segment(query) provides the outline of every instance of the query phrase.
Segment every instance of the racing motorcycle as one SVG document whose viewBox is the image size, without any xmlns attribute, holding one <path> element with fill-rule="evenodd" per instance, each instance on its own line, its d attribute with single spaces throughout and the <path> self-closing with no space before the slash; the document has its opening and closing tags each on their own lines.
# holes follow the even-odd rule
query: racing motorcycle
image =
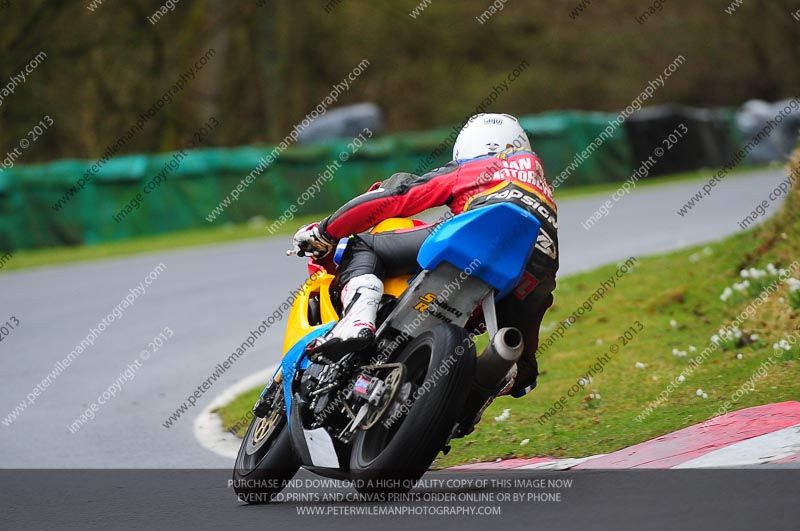
<svg viewBox="0 0 800 531">
<path fill-rule="evenodd" d="M 372 347 L 334 360 L 311 361 L 308 346 L 334 326 L 342 312 L 335 281 L 336 256 L 308 262 L 310 277 L 302 287 L 289 313 L 281 363 L 253 407 L 254 417 L 244 437 L 235 462 L 232 486 L 241 500 L 251 503 L 268 502 L 287 485 L 301 466 L 324 477 L 348 480 L 361 493 L 409 491 L 441 451 L 448 452 L 451 439 L 471 434 L 486 407 L 510 381 L 523 348 L 522 334 L 517 328 L 498 329 L 495 302 L 515 289 L 529 260 L 541 225 L 533 214 L 508 202 L 470 210 L 434 226 L 418 254 L 419 273 L 411 276 L 386 279 L 378 313 L 376 339 Z M 371 229 L 376 232 L 417 226 L 417 220 L 392 218 Z M 477 356 L 473 336 L 484 331 L 490 336 L 488 346 Z"/>
</svg>

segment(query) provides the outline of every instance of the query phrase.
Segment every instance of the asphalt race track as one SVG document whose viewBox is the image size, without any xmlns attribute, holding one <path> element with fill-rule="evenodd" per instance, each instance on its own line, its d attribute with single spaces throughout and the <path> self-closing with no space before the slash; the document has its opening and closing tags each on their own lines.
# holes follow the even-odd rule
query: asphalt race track
<svg viewBox="0 0 800 531">
<path fill-rule="evenodd" d="M 741 470 L 509 472 L 477 473 L 432 472 L 426 475 L 429 485 L 411 491 L 422 501 L 403 502 L 347 501 L 321 501 L 322 493 L 311 488 L 285 490 L 287 498 L 300 495 L 306 498 L 258 506 L 240 505 L 225 484 L 230 476 L 228 470 L 118 471 L 85 471 L 53 472 L 0 471 L 0 485 L 14 485 L 4 497 L 4 529 L 56 528 L 61 530 L 108 529 L 368 529 L 392 530 L 479 529 L 512 530 L 516 529 L 616 531 L 620 529 L 659 531 L 722 529 L 727 531 L 796 530 L 800 513 L 796 501 L 797 471 L 776 470 L 746 471 Z M 330 496 L 352 496 L 355 491 L 347 488 L 329 488 L 324 491 Z M 295 477 L 297 482 L 316 481 L 310 473 L 302 472 Z M 322 514 L 302 514 L 311 510 Z M 402 514 L 386 514 L 390 509 Z"/>
<path fill-rule="evenodd" d="M 45 268 L 0 274 L 1 322 L 13 314 L 21 323 L 0 345 L 3 390 L 0 405 L 0 468 L 146 468 L 221 469 L 230 467 L 231 461 L 200 446 L 193 437 L 193 421 L 202 408 L 224 389 L 245 376 L 278 362 L 283 330 L 282 320 L 271 327 L 237 363 L 221 375 L 216 367 L 303 282 L 306 271 L 302 260 L 284 257 L 290 238 L 284 237 L 107 260 L 94 263 Z M 623 199 L 588 232 L 580 224 L 608 199 L 611 193 L 562 201 L 559 210 L 562 275 L 634 256 L 641 256 L 718 239 L 739 230 L 737 224 L 784 176 L 783 168 L 729 176 L 683 218 L 675 213 L 703 183 L 687 181 L 639 189 Z M 32 389 L 160 263 L 167 267 L 71 364 L 34 397 Z M 169 417 L 216 369 L 218 378 L 170 428 L 163 427 Z M 97 407 L 94 418 L 72 432 L 68 427 L 116 381 L 116 395 Z M 168 326 L 173 335 L 124 379 L 119 376 L 139 360 L 140 354 Z M 8 415 L 31 393 L 32 402 L 10 423 Z"/>
</svg>

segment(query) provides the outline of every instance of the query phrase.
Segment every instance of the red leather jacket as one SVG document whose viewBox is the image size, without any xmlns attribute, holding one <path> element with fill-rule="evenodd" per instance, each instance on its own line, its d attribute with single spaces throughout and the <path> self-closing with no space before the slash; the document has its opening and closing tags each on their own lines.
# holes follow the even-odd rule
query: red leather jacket
<svg viewBox="0 0 800 531">
<path fill-rule="evenodd" d="M 556 205 L 553 200 L 553 188 L 545 179 L 543 165 L 535 153 L 524 150 L 509 149 L 496 155 L 489 155 L 460 162 L 453 161 L 442 167 L 420 176 L 409 174 L 396 174 L 383 183 L 376 183 L 368 192 L 349 201 L 333 214 L 321 222 L 321 229 L 333 239 L 338 239 L 367 230 L 381 221 L 393 217 L 410 217 L 429 208 L 445 205 L 456 215 L 468 208 L 471 201 L 511 184 L 537 197 L 548 206 L 555 222 Z"/>
</svg>

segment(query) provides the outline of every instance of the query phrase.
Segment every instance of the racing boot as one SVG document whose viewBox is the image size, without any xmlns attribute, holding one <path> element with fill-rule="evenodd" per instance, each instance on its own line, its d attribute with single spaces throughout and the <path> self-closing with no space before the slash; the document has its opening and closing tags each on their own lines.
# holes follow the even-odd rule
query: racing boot
<svg viewBox="0 0 800 531">
<path fill-rule="evenodd" d="M 373 344 L 375 337 L 375 323 L 379 304 L 383 294 L 383 283 L 378 277 L 372 274 L 354 277 L 342 288 L 343 317 L 327 334 L 316 340 L 310 352 L 310 358 L 314 361 L 336 361 L 349 352 L 354 352 L 362 350 Z"/>
</svg>

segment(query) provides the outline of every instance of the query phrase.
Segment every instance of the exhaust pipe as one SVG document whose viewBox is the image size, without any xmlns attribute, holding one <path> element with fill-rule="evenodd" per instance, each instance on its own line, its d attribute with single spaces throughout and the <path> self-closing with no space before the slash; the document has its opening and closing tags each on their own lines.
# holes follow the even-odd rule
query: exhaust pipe
<svg viewBox="0 0 800 531">
<path fill-rule="evenodd" d="M 456 426 L 452 435 L 458 437 L 466 435 L 472 431 L 476 422 L 491 399 L 501 390 L 508 372 L 522 355 L 524 344 L 522 334 L 518 328 L 507 327 L 499 330 L 491 340 L 490 343 L 477 359 L 473 386 L 469 393 L 459 422 Z"/>
<path fill-rule="evenodd" d="M 503 383 L 508 372 L 522 355 L 524 343 L 521 331 L 516 328 L 508 327 L 499 330 L 491 340 L 490 343 L 477 359 L 475 381 L 480 387 L 497 392 Z"/>
</svg>

